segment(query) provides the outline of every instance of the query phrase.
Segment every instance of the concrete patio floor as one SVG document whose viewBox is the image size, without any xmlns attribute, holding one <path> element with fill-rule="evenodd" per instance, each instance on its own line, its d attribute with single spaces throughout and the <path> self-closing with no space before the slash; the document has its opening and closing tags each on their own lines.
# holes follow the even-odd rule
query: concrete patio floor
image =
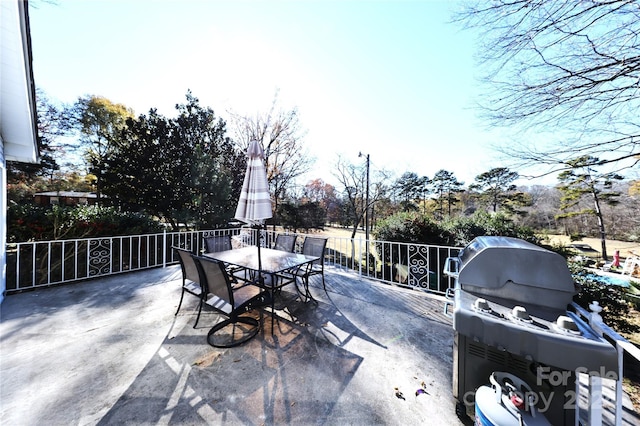
<svg viewBox="0 0 640 426">
<path fill-rule="evenodd" d="M 0 425 L 41 425 L 150 424 L 165 425 L 231 424 L 354 425 L 389 424 L 407 425 L 428 424 L 454 425 L 463 423 L 456 417 L 451 389 L 453 332 L 450 320 L 442 314 L 443 299 L 414 291 L 395 288 L 361 279 L 357 275 L 328 268 L 326 275 L 328 293 L 323 292 L 319 277 L 314 278 L 311 291 L 320 303 L 289 303 L 290 318 L 276 318 L 272 336 L 270 314 L 262 313 L 264 327 L 255 338 L 240 347 L 216 349 L 206 343 L 207 332 L 220 316 L 205 310 L 195 330 L 196 299 L 188 294 L 178 316 L 174 316 L 180 294 L 181 274 L 177 265 L 7 296 L 0 307 Z M 416 391 L 423 388 L 427 393 L 416 395 Z"/>
</svg>

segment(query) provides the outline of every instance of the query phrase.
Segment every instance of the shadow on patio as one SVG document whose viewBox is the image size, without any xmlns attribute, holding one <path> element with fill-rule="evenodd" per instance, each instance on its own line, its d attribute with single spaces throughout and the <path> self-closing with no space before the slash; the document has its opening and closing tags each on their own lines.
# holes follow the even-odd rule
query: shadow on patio
<svg viewBox="0 0 640 426">
<path fill-rule="evenodd" d="M 198 329 L 194 329 L 196 299 L 186 297 L 179 315 L 174 317 L 180 290 L 180 269 L 172 266 L 9 296 L 2 303 L 0 330 L 1 347 L 0 372 L 2 377 L 0 423 L 7 424 L 361 424 L 461 424 L 455 414 L 451 385 L 452 330 L 450 320 L 442 314 L 443 300 L 425 294 L 382 285 L 330 268 L 326 273 L 328 293 L 324 293 L 319 281 L 312 282 L 312 294 L 319 299 L 318 305 L 301 303 L 285 292 L 287 314 L 280 313 L 272 336 L 270 313 L 254 312 L 262 317 L 265 325 L 256 338 L 241 346 L 229 349 L 215 349 L 206 343 L 207 330 L 219 319 L 214 312 L 204 311 Z M 424 384 L 425 394 L 415 395 Z"/>
</svg>

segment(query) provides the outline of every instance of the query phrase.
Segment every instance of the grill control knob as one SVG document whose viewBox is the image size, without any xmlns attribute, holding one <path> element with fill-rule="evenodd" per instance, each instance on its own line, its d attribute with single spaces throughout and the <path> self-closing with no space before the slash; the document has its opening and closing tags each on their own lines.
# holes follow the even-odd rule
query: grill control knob
<svg viewBox="0 0 640 426">
<path fill-rule="evenodd" d="M 561 329 L 570 331 L 575 332 L 579 332 L 579 330 L 576 323 L 570 317 L 562 315 L 558 317 L 556 321 L 556 325 Z"/>
<path fill-rule="evenodd" d="M 526 320 L 524 321 L 530 320 L 530 317 L 525 308 L 521 306 L 515 306 L 512 310 L 512 316 L 517 319 L 522 320 Z"/>
<path fill-rule="evenodd" d="M 491 308 L 487 300 L 483 298 L 477 298 L 474 303 L 474 307 L 476 310 L 483 311 L 491 311 Z"/>
</svg>

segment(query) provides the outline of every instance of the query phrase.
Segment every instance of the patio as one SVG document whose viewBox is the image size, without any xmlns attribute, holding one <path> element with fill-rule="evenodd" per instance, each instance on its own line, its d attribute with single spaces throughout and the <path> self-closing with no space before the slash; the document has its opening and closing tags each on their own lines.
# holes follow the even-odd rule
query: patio
<svg viewBox="0 0 640 426">
<path fill-rule="evenodd" d="M 311 291 L 320 304 L 289 303 L 291 319 L 277 319 L 273 337 L 269 313 L 263 313 L 264 325 L 258 336 L 243 346 L 219 350 L 206 344 L 206 334 L 218 315 L 204 310 L 198 328 L 194 329 L 196 299 L 187 295 L 179 316 L 174 316 L 180 293 L 180 268 L 174 265 L 7 296 L 1 306 L 0 423 L 5 424 L 250 424 L 462 424 L 455 414 L 451 389 L 453 332 L 450 320 L 442 314 L 443 298 L 381 284 L 329 267 L 326 273 L 328 295 L 322 289 L 319 276 L 313 278 Z M 415 395 L 422 387 L 427 393 Z"/>
</svg>

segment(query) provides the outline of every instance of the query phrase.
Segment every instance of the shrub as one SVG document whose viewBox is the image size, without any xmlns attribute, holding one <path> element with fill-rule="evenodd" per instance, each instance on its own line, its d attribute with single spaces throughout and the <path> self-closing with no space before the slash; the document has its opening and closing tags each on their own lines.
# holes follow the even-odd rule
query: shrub
<svg viewBox="0 0 640 426">
<path fill-rule="evenodd" d="M 470 217 L 454 218 L 441 223 L 436 222 L 424 215 L 417 212 L 402 212 L 393 215 L 377 223 L 375 237 L 380 240 L 435 245 L 464 246 L 477 237 L 483 235 L 516 237 L 539 245 L 540 240 L 530 228 L 517 225 L 505 215 L 479 212 Z"/>
<path fill-rule="evenodd" d="M 579 264 L 574 262 L 569 262 L 568 264 L 574 279 L 580 286 L 580 291 L 574 298 L 575 302 L 584 308 L 589 311 L 589 306 L 593 301 L 597 301 L 602 308 L 601 316 L 604 322 L 617 331 L 623 333 L 633 333 L 639 331 L 640 327 L 630 322 L 632 308 L 625 298 L 627 292 L 624 288 L 614 285 L 607 285 L 599 282 L 593 279 L 591 274 Z"/>
<path fill-rule="evenodd" d="M 163 229 L 161 225 L 149 217 L 139 213 L 119 212 L 109 207 L 85 206 L 66 207 L 62 206 L 45 207 L 32 205 L 11 205 L 8 210 L 7 221 L 8 225 L 7 242 L 17 242 L 99 237 L 123 235 L 132 235 L 159 232 Z"/>
<path fill-rule="evenodd" d="M 464 247 L 476 237 L 486 235 L 516 237 L 537 244 L 539 240 L 530 228 L 518 226 L 505 216 L 501 214 L 491 214 L 484 212 L 479 212 L 468 218 L 456 218 L 440 223 L 436 222 L 423 214 L 416 212 L 402 212 L 393 215 L 377 223 L 375 235 L 378 240 L 422 244 L 451 246 Z M 384 253 L 384 262 L 403 262 L 407 259 L 406 247 L 401 246 L 393 250 L 385 250 L 381 247 L 377 247 L 378 254 Z"/>
<path fill-rule="evenodd" d="M 417 212 L 401 212 L 393 215 L 377 223 L 375 234 L 377 239 L 385 241 L 441 245 L 450 245 L 452 240 L 451 235 L 438 224 L 426 216 Z"/>
<path fill-rule="evenodd" d="M 53 235 L 50 218 L 48 214 L 51 209 L 29 204 L 9 204 L 7 212 L 7 242 L 11 243 L 16 242 L 51 239 Z"/>
<path fill-rule="evenodd" d="M 519 238 L 535 244 L 539 244 L 540 240 L 531 228 L 520 226 L 515 223 L 502 213 L 492 214 L 485 212 L 477 212 L 469 217 L 461 217 L 450 219 L 443 224 L 444 228 L 453 236 L 453 241 L 450 245 L 460 246 L 464 246 L 470 242 L 476 237 L 485 235 L 494 236 L 502 236 Z"/>
</svg>

